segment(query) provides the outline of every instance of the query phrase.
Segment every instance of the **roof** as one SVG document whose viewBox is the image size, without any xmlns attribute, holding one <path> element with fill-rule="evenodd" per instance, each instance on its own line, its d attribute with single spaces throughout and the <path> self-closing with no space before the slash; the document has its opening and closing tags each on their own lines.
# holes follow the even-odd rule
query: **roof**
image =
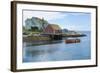
<svg viewBox="0 0 100 73">
<path fill-rule="evenodd" d="M 62 29 L 58 26 L 60 25 L 54 24 L 49 24 L 48 26 L 52 27 L 54 30 L 60 30 Z"/>
</svg>

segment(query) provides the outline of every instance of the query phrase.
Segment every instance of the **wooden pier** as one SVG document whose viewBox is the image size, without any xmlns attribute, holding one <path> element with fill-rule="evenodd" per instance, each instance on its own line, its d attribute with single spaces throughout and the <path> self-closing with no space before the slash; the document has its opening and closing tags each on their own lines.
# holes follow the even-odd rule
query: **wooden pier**
<svg viewBox="0 0 100 73">
<path fill-rule="evenodd" d="M 44 33 L 46 34 L 42 34 L 48 36 L 53 40 L 62 40 L 63 37 L 82 37 L 87 35 L 84 34 L 75 34 L 71 35 L 73 34 L 68 34 L 56 33 Z"/>
<path fill-rule="evenodd" d="M 58 33 L 54 34 L 48 33 L 43 34 L 41 35 L 46 35 L 50 37 L 52 41 L 53 40 L 62 40 L 62 34 L 59 33 L 58 35 Z"/>
</svg>

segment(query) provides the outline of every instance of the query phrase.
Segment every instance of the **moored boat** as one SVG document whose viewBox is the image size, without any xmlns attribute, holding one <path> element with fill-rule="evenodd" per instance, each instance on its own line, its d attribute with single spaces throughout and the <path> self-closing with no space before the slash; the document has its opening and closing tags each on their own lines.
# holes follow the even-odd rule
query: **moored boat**
<svg viewBox="0 0 100 73">
<path fill-rule="evenodd" d="M 80 43 L 80 39 L 68 39 L 64 41 L 66 42 L 64 43 Z"/>
</svg>

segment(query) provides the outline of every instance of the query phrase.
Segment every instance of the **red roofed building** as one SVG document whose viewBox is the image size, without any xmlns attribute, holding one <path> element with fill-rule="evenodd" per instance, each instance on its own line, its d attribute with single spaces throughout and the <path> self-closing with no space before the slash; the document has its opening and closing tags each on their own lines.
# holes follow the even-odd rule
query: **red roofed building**
<svg viewBox="0 0 100 73">
<path fill-rule="evenodd" d="M 57 33 L 61 33 L 61 27 L 60 29 L 59 25 L 54 24 L 51 24 L 47 25 L 47 26 L 44 30 L 45 33 L 53 33 L 53 34 Z"/>
</svg>

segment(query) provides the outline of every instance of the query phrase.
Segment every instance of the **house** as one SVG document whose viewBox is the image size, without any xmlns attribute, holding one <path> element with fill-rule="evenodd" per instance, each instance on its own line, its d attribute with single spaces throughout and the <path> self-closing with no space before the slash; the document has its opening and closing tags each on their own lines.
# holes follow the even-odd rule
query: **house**
<svg viewBox="0 0 100 73">
<path fill-rule="evenodd" d="M 55 24 L 48 24 L 46 28 L 44 30 L 45 33 L 53 33 L 53 34 L 57 33 L 61 33 L 61 27 L 60 29 L 59 25 Z"/>
</svg>

